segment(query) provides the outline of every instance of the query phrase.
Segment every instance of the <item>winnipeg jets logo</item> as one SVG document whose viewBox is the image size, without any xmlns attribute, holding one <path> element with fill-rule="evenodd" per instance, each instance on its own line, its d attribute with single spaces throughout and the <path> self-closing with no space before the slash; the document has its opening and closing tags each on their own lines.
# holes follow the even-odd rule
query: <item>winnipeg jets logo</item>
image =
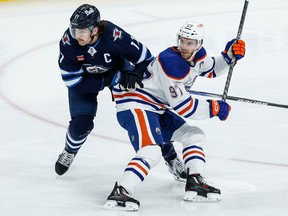
<svg viewBox="0 0 288 216">
<path fill-rule="evenodd" d="M 91 47 L 88 49 L 88 53 L 93 57 L 97 52 L 94 47 Z"/>
<path fill-rule="evenodd" d="M 122 31 L 121 31 L 116 28 L 115 28 L 113 32 L 113 34 L 114 40 L 112 41 L 116 41 L 119 37 L 120 40 L 122 37 Z"/>
<path fill-rule="evenodd" d="M 87 65 L 85 64 L 84 66 L 87 72 L 88 72 L 92 74 L 98 74 L 102 73 L 107 72 L 109 68 L 99 65 L 93 65 L 87 64 Z"/>
<path fill-rule="evenodd" d="M 72 45 L 70 43 L 70 39 L 67 33 L 66 32 L 62 38 L 62 41 L 63 45 L 67 45 L 65 44 Z"/>
</svg>

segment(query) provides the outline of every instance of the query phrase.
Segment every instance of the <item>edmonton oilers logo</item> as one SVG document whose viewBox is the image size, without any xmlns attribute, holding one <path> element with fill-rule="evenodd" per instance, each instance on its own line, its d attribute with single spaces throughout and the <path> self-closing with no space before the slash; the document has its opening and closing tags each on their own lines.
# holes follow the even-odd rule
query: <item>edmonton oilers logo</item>
<svg viewBox="0 0 288 216">
<path fill-rule="evenodd" d="M 161 131 L 159 127 L 156 128 L 156 133 L 159 134 L 161 134 Z"/>
</svg>

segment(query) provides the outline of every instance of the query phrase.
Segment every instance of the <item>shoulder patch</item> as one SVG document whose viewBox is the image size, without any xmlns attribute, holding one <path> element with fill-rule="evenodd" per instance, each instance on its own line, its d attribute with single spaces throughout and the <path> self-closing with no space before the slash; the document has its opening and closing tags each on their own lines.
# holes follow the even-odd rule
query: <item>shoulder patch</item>
<svg viewBox="0 0 288 216">
<path fill-rule="evenodd" d="M 168 77 L 172 78 L 173 79 L 179 80 L 183 79 L 188 75 L 190 71 L 190 67 L 188 63 L 181 57 L 177 51 L 172 49 L 173 48 L 168 48 L 159 54 L 158 59 L 158 60 L 161 65 L 162 69 Z"/>
<path fill-rule="evenodd" d="M 121 39 L 122 37 L 122 31 L 117 29 L 116 26 L 113 31 L 113 36 L 114 40 L 112 41 L 116 41 L 117 39 Z"/>
<path fill-rule="evenodd" d="M 66 31 L 62 38 L 61 40 L 62 40 L 63 45 L 67 45 L 65 44 L 71 45 L 69 36 L 67 32 Z"/>
</svg>

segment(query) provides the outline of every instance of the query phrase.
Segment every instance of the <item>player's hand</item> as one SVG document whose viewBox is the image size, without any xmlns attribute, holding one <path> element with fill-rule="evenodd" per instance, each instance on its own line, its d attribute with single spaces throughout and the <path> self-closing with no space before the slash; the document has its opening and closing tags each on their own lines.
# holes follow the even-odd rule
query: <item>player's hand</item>
<svg viewBox="0 0 288 216">
<path fill-rule="evenodd" d="M 233 39 L 227 43 L 225 47 L 225 50 L 222 52 L 221 53 L 223 56 L 225 60 L 229 65 L 233 63 L 236 64 L 237 61 L 241 59 L 245 56 L 246 49 L 245 48 L 245 43 L 243 40 L 239 39 L 240 40 Z"/>
<path fill-rule="evenodd" d="M 221 121 L 222 121 L 226 120 L 228 116 L 231 109 L 231 106 L 227 103 L 225 101 L 219 100 L 207 100 L 210 104 L 210 117 L 218 116 Z"/>
<path fill-rule="evenodd" d="M 132 72 L 128 72 L 124 73 L 120 83 L 121 84 L 121 88 L 126 89 L 124 90 L 129 90 L 134 89 L 138 86 L 137 85 L 141 88 L 145 87 L 144 86 L 144 84 L 142 82 L 143 76 L 143 72 L 138 72 L 130 71 Z"/>
</svg>

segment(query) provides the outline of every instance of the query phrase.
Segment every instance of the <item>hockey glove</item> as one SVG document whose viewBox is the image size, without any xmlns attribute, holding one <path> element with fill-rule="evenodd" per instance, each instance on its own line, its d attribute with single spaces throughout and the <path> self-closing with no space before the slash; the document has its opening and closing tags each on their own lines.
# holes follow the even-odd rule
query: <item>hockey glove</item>
<svg viewBox="0 0 288 216">
<path fill-rule="evenodd" d="M 240 40 L 233 39 L 227 43 L 225 47 L 225 50 L 222 52 L 221 53 L 223 56 L 225 60 L 229 65 L 233 63 L 236 64 L 237 60 L 239 60 L 245 56 L 245 43 L 243 40 L 239 39 Z"/>
<path fill-rule="evenodd" d="M 222 121 L 226 120 L 228 116 L 231 109 L 230 105 L 224 101 L 220 100 L 207 100 L 210 104 L 210 117 L 218 116 L 221 121 Z"/>
<path fill-rule="evenodd" d="M 104 75 L 103 80 L 104 78 L 103 83 L 104 87 L 107 86 L 113 86 L 119 83 L 122 77 L 122 73 L 118 70 L 116 71 L 112 71 L 112 70 L 108 72 Z"/>
<path fill-rule="evenodd" d="M 145 72 L 139 72 L 132 71 L 124 73 L 122 79 L 120 83 L 122 88 L 126 90 L 134 89 L 138 86 L 135 85 L 139 84 L 137 85 L 141 88 L 145 87 L 144 86 L 143 82 L 142 84 L 143 74 Z"/>
</svg>

